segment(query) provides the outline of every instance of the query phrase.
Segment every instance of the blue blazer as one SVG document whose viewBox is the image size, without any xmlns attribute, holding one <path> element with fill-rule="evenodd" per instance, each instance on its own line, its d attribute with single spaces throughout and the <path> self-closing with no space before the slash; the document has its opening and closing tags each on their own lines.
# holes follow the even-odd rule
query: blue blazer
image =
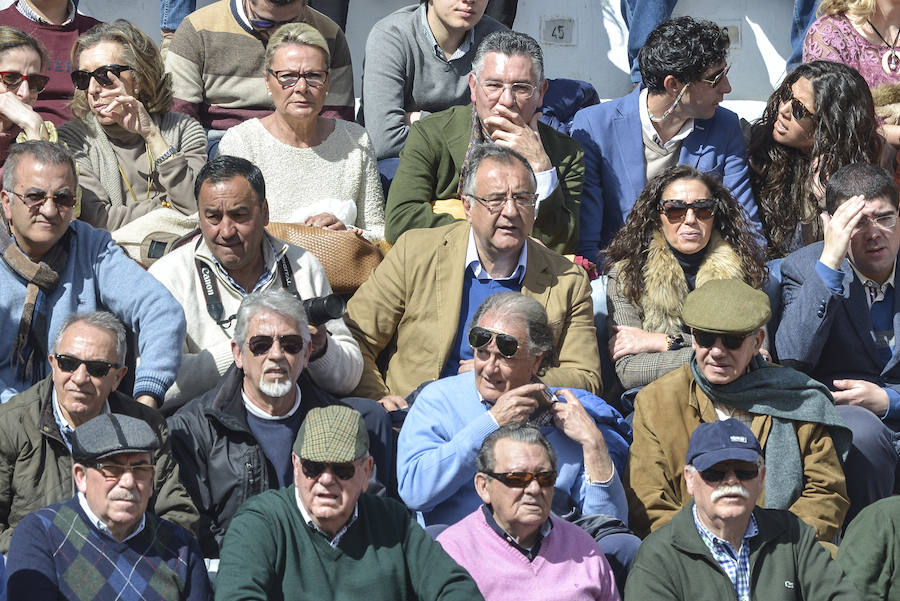
<svg viewBox="0 0 900 601">
<path fill-rule="evenodd" d="M 573 120 L 571 135 L 582 145 L 585 161 L 585 176 L 580 208 L 580 235 L 578 253 L 593 260 L 601 249 L 605 248 L 623 225 L 633 205 L 646 183 L 643 142 L 639 112 L 639 87 L 629 95 L 580 110 Z M 678 163 L 692 166 L 703 172 L 718 174 L 725 185 L 745 210 L 745 214 L 761 239 L 762 228 L 749 180 L 748 166 L 743 135 L 736 114 L 719 106 L 711 119 L 695 120 L 693 132 L 682 142 Z"/>
<path fill-rule="evenodd" d="M 893 323 L 895 347 L 892 357 L 885 366 L 882 362 L 874 342 L 865 289 L 846 258 L 842 264 L 844 294 L 835 293 L 827 287 L 815 270 L 825 242 L 816 242 L 792 253 L 784 259 L 781 265 L 783 312 L 776 334 L 776 350 L 782 363 L 802 370 L 833 389 L 832 381 L 836 379 L 863 379 L 900 392 L 900 355 L 895 342 L 900 342 L 900 293 L 895 292 Z M 895 270 L 895 282 L 900 283 L 900 279 Z"/>
</svg>

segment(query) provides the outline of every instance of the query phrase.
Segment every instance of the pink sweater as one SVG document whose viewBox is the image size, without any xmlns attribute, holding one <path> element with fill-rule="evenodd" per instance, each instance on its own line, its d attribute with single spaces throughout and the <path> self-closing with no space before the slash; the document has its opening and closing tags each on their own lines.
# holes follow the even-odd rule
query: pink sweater
<svg viewBox="0 0 900 601">
<path fill-rule="evenodd" d="M 571 523 L 552 517 L 552 531 L 542 541 L 539 553 L 532 562 L 505 541 L 487 524 L 481 506 L 463 519 L 440 534 L 437 540 L 454 559 L 471 574 L 486 601 L 543 601 L 551 599 L 555 601 L 581 601 L 585 600 L 620 601 L 613 573 L 597 543 L 583 530 Z"/>
</svg>

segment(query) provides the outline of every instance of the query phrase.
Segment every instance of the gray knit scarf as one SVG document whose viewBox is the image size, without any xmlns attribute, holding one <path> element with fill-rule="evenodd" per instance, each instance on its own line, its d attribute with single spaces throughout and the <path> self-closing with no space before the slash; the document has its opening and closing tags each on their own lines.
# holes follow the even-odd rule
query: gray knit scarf
<svg viewBox="0 0 900 601">
<path fill-rule="evenodd" d="M 799 498 L 804 488 L 803 467 L 794 422 L 804 421 L 823 424 L 827 427 L 841 462 L 845 462 L 852 440 L 852 434 L 835 410 L 830 391 L 823 384 L 796 370 L 767 363 L 759 354 L 751 360 L 748 372 L 729 384 L 717 385 L 709 382 L 697 365 L 696 354 L 691 352 L 690 368 L 697 385 L 711 400 L 746 412 L 773 416 L 772 426 L 765 445 L 766 472 L 765 503 L 768 508 L 787 509 Z"/>
</svg>

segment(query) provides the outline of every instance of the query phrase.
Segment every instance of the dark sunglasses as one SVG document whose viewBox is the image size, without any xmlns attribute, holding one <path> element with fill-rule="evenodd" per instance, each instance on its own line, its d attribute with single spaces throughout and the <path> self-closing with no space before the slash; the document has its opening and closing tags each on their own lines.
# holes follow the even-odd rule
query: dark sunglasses
<svg viewBox="0 0 900 601">
<path fill-rule="evenodd" d="M 100 378 L 106 376 L 112 368 L 119 368 L 123 365 L 119 363 L 113 363 L 101 360 L 85 360 L 75 357 L 63 354 L 55 354 L 54 357 L 59 368 L 65 372 L 75 372 L 84 363 L 87 371 L 90 376 Z"/>
<path fill-rule="evenodd" d="M 76 195 L 70 192 L 62 191 L 52 195 L 42 191 L 38 192 L 30 192 L 25 194 L 21 194 L 12 190 L 8 190 L 14 195 L 19 198 L 28 209 L 32 209 L 45 203 L 48 198 L 52 200 L 57 205 L 61 207 L 72 208 L 77 203 L 77 199 Z"/>
<path fill-rule="evenodd" d="M 473 349 L 481 349 L 490 343 L 492 339 L 495 339 L 497 349 L 504 357 L 509 358 L 513 357 L 517 352 L 519 344 L 517 339 L 511 335 L 495 331 L 479 326 L 475 326 L 470 329 L 468 336 L 469 343 Z"/>
<path fill-rule="evenodd" d="M 701 479 L 710 484 L 716 484 L 722 481 L 726 477 L 728 470 L 710 468 L 700 472 Z M 757 477 L 759 473 L 759 466 L 747 469 L 735 469 L 733 470 L 737 478 L 741 481 L 746 481 L 751 480 Z"/>
<path fill-rule="evenodd" d="M 508 472 L 504 473 L 484 472 L 486 475 L 499 481 L 507 487 L 516 488 L 526 488 L 533 480 L 537 480 L 538 485 L 543 488 L 548 487 L 552 487 L 555 483 L 558 472 L 550 470 L 536 473 L 528 472 Z"/>
<path fill-rule="evenodd" d="M 267 335 L 260 335 L 252 336 L 247 343 L 248 348 L 254 356 L 259 356 L 266 353 L 272 348 L 275 338 L 277 338 L 283 352 L 294 355 L 299 353 L 303 349 L 304 341 L 301 335 L 296 334 L 294 335 L 286 335 L 274 337 Z"/>
<path fill-rule="evenodd" d="M 789 91 L 788 91 L 784 101 L 789 101 L 791 104 L 791 113 L 793 118 L 798 121 L 808 117 L 810 118 L 814 118 L 816 114 L 811 111 L 798 99 Z"/>
<path fill-rule="evenodd" d="M 723 344 L 727 349 L 734 350 L 740 348 L 746 338 L 752 334 L 752 332 L 748 334 L 721 334 L 698 330 L 692 330 L 692 334 L 694 339 L 700 347 L 709 348 L 715 344 L 717 338 L 721 338 Z"/>
<path fill-rule="evenodd" d="M 89 86 L 92 76 L 101 86 L 108 87 L 115 84 L 109 76 L 110 72 L 119 78 L 123 72 L 133 69 L 129 66 L 114 64 L 110 64 L 98 68 L 93 71 L 77 70 L 73 71 L 70 75 L 73 83 L 78 90 L 86 90 Z"/>
<path fill-rule="evenodd" d="M 28 81 L 29 88 L 32 93 L 39 93 L 45 89 L 50 77 L 39 74 L 32 74 L 26 75 L 16 71 L 0 71 L 0 81 L 11 91 L 16 92 L 23 81 Z"/>
<path fill-rule="evenodd" d="M 301 459 L 301 468 L 303 473 L 307 478 L 312 479 L 318 478 L 325 470 L 330 468 L 335 477 L 341 480 L 349 480 L 354 476 L 356 467 L 354 463 L 333 463 L 319 462 Z"/>
<path fill-rule="evenodd" d="M 715 199 L 698 199 L 691 203 L 676 199 L 662 200 L 660 208 L 670 222 L 680 222 L 685 219 L 688 209 L 693 210 L 696 218 L 700 220 L 707 220 L 711 218 L 715 215 L 715 211 L 716 203 Z"/>
</svg>

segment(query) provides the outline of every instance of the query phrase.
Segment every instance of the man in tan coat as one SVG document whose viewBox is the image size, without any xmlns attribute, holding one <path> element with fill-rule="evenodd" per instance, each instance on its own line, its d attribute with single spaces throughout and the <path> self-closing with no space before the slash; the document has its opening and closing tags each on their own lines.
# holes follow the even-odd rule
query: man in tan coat
<svg viewBox="0 0 900 601">
<path fill-rule="evenodd" d="M 708 281 L 686 297 L 682 319 L 692 330 L 694 353 L 689 363 L 651 383 L 638 394 L 634 413 L 634 437 L 630 452 L 626 488 L 629 499 L 630 527 L 641 536 L 668 523 L 690 498 L 684 476 L 684 460 L 692 431 L 700 424 L 734 417 L 748 426 L 763 447 L 768 468 L 764 488 L 757 502 L 762 507 L 788 509 L 816 530 L 819 540 L 830 542 L 841 528 L 849 504 L 842 464 L 850 445 L 850 433 L 834 409 L 830 394 L 824 386 L 795 370 L 768 364 L 758 353 L 765 336 L 763 327 L 771 316 L 767 295 L 735 279 Z"/>
</svg>

